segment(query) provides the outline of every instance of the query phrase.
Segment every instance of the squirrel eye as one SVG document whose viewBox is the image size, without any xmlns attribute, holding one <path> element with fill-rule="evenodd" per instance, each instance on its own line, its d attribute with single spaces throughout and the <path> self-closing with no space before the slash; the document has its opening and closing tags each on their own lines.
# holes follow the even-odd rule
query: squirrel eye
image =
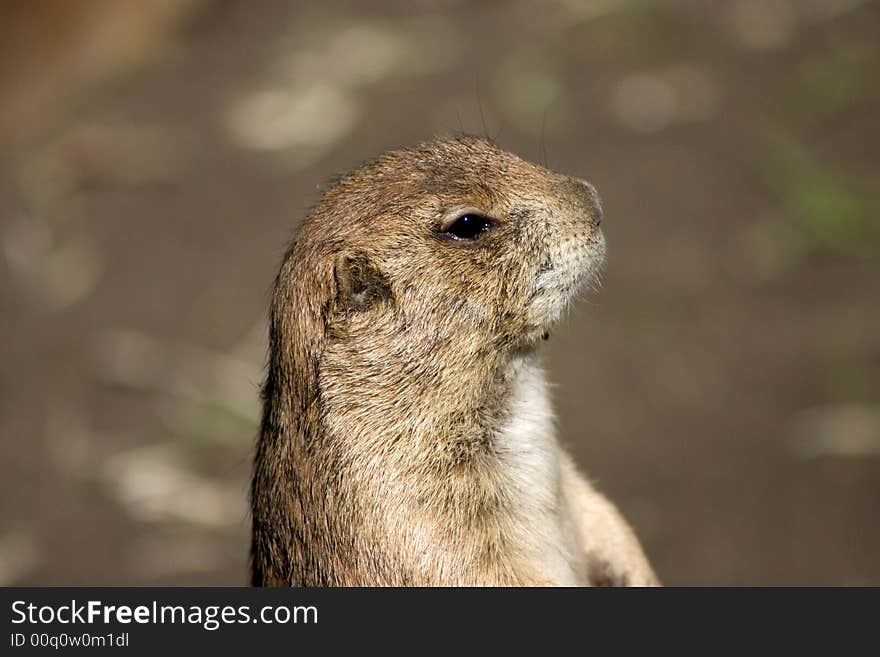
<svg viewBox="0 0 880 657">
<path fill-rule="evenodd" d="M 443 232 L 458 240 L 472 241 L 479 237 L 493 225 L 490 219 L 474 213 L 471 213 L 463 215 L 453 222 L 447 229 Z"/>
</svg>

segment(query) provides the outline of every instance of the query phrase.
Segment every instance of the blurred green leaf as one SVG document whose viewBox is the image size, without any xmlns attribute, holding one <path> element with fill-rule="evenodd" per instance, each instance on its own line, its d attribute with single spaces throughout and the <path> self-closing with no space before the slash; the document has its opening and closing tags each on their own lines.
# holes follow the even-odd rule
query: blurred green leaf
<svg viewBox="0 0 880 657">
<path fill-rule="evenodd" d="M 778 198 L 788 219 L 808 248 L 816 249 L 823 248 L 852 252 L 876 252 L 880 246 L 880 226 L 875 205 L 872 200 L 860 191 L 857 184 L 840 174 L 827 170 L 812 158 L 803 146 L 789 139 L 777 138 L 773 143 L 769 166 L 766 173 L 766 182 L 769 188 Z"/>
</svg>

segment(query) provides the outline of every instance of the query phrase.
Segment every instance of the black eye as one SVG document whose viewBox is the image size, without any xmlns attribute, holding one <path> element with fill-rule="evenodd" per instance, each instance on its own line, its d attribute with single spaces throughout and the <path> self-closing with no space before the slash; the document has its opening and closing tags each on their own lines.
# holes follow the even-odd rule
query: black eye
<svg viewBox="0 0 880 657">
<path fill-rule="evenodd" d="M 452 223 L 444 232 L 454 238 L 460 240 L 474 240 L 490 228 L 492 224 L 491 220 L 478 214 L 470 213 L 461 216 Z"/>
</svg>

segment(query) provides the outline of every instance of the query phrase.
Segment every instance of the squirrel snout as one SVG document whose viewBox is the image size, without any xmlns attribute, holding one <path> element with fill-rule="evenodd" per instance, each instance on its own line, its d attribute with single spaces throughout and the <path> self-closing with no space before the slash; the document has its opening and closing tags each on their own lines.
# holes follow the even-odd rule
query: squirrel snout
<svg viewBox="0 0 880 657">
<path fill-rule="evenodd" d="M 597 227 L 601 224 L 603 217 L 602 201 L 595 187 L 590 183 L 582 179 L 576 179 L 579 188 L 590 216 L 591 223 Z"/>
</svg>

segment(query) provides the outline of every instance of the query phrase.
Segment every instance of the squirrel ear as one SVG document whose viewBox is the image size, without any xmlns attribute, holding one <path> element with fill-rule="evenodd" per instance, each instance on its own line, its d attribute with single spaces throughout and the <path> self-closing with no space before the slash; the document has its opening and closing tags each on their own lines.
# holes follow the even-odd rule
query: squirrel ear
<svg viewBox="0 0 880 657">
<path fill-rule="evenodd" d="M 337 308 L 342 310 L 361 311 L 369 308 L 379 301 L 392 298 L 390 285 L 385 275 L 373 266 L 365 255 L 361 253 L 344 253 L 337 256 L 335 262 L 336 302 Z"/>
</svg>

